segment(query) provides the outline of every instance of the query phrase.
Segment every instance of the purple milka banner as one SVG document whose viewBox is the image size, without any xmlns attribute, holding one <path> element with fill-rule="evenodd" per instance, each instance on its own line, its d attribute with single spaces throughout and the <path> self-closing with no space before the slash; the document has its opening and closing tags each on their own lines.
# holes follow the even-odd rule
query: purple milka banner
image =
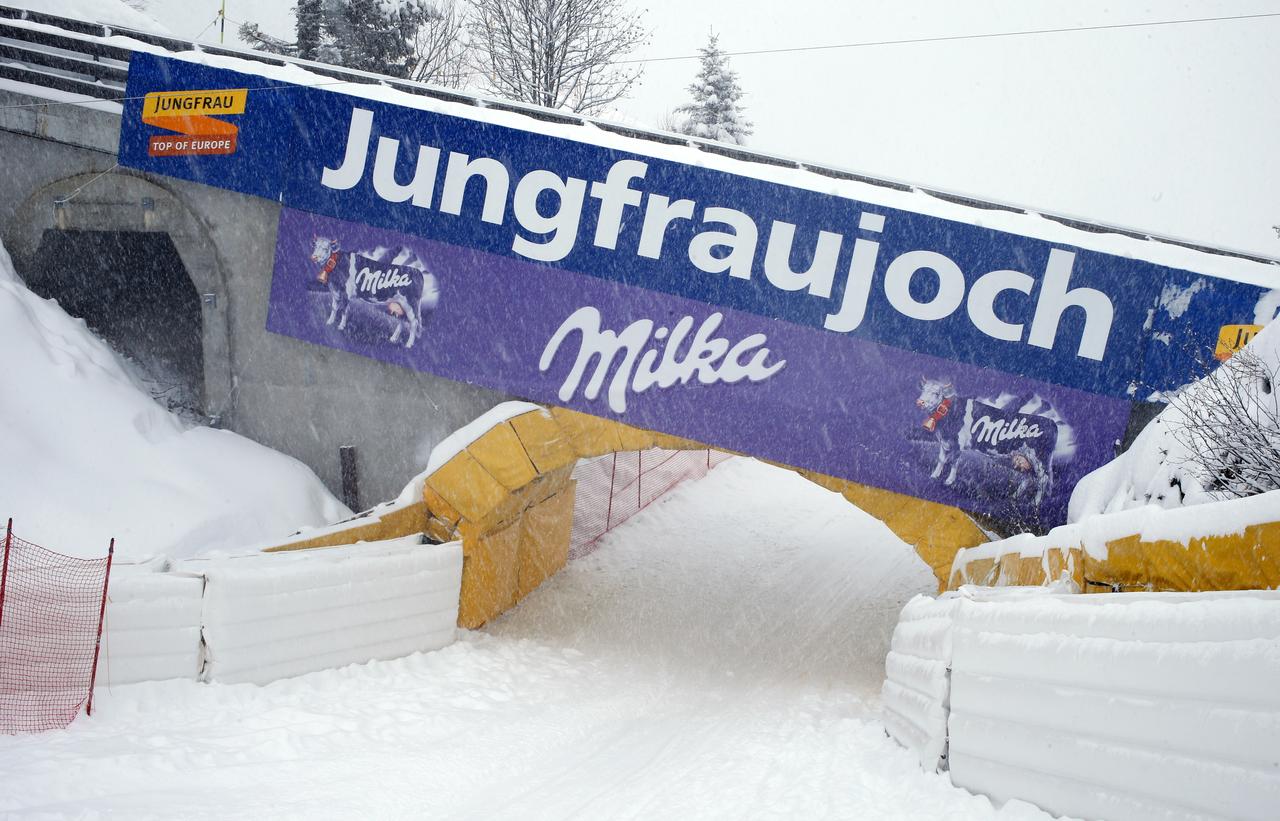
<svg viewBox="0 0 1280 821">
<path fill-rule="evenodd" d="M 1108 461 L 1130 413 L 1126 402 L 575 273 L 285 208 L 281 216 L 267 327 L 272 332 L 531 399 L 567 407 L 997 517 L 1046 527 L 1063 522 L 1071 489 L 1082 475 Z"/>
</svg>

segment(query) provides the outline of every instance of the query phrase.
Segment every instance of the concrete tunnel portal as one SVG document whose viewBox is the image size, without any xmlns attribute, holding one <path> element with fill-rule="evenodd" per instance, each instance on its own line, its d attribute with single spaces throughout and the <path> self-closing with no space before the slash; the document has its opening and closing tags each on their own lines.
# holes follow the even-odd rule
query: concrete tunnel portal
<svg viewBox="0 0 1280 821">
<path fill-rule="evenodd" d="M 203 322 L 200 297 L 169 234 L 161 232 L 109 230 L 65 230 L 45 229 L 30 265 L 23 273 L 29 287 L 40 296 L 56 300 L 69 314 L 83 319 L 90 328 L 128 362 L 134 375 L 160 404 L 188 419 L 202 419 L 205 405 L 204 384 Z"/>
</svg>

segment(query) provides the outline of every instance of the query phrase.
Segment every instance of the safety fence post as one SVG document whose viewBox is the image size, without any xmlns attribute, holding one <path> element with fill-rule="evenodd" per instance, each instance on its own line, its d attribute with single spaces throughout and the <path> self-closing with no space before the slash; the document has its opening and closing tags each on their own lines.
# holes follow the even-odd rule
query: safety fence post
<svg viewBox="0 0 1280 821">
<path fill-rule="evenodd" d="M 12 516 L 8 520 L 6 532 L 2 567 L 0 567 L 0 626 L 3 622 L 5 595 L 7 583 L 10 554 L 12 542 L 13 522 Z"/>
<path fill-rule="evenodd" d="M 606 518 L 606 532 L 612 528 L 612 508 L 615 489 L 617 462 L 617 453 L 612 454 L 612 462 L 609 497 Z"/>
<path fill-rule="evenodd" d="M 94 648 L 94 656 L 91 671 L 86 709 L 86 715 L 92 716 L 92 709 L 95 683 L 100 651 L 110 575 L 113 559 L 115 538 L 111 538 L 109 548 L 104 576 L 97 629 Z"/>
</svg>

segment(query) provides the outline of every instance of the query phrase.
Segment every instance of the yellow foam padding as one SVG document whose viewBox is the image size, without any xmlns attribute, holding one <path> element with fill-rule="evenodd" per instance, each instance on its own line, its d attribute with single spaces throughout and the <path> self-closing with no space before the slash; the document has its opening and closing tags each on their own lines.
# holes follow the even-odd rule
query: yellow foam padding
<svg viewBox="0 0 1280 821">
<path fill-rule="evenodd" d="M 1104 557 L 1092 555 L 1078 545 L 1048 548 L 1041 556 L 1024 557 L 1014 553 L 971 561 L 957 568 L 948 583 L 953 590 L 963 584 L 1045 584 L 1069 575 L 1084 592 L 1109 592 L 1114 589 L 1177 592 L 1280 588 L 1280 521 L 1247 526 L 1241 533 L 1190 538 L 1186 544 L 1168 540 L 1143 540 L 1139 533 L 1108 540 Z"/>
<path fill-rule="evenodd" d="M 618 423 L 617 427 L 620 446 L 623 451 L 644 451 L 654 447 L 654 434 L 650 431 Z"/>
<path fill-rule="evenodd" d="M 559 423 L 548 410 L 540 409 L 515 416 L 509 421 L 536 469 L 540 474 L 575 464 L 579 457 Z"/>
<path fill-rule="evenodd" d="M 488 472 L 468 451 L 462 450 L 426 479 L 426 485 L 437 493 L 464 518 L 473 521 L 483 520 L 490 512 L 504 500 L 509 493 L 508 489 Z"/>
<path fill-rule="evenodd" d="M 1273 589 L 1280 586 L 1280 522 L 1270 522 L 1247 527 L 1240 533 L 1190 538 L 1187 544 L 1165 540 L 1144 541 L 1136 535 L 1108 541 L 1106 558 L 1084 557 L 1084 576 L 1093 583 L 1086 588 L 1091 592 L 1106 592 L 1110 586 L 1181 592 L 1248 589 Z"/>
<path fill-rule="evenodd" d="M 351 544 L 361 541 L 372 541 L 390 539 L 424 532 L 428 518 L 427 505 L 419 502 L 389 512 L 380 516 L 371 515 L 364 518 L 352 520 L 326 534 L 308 539 L 301 539 L 277 546 L 265 548 L 264 553 Z"/>
<path fill-rule="evenodd" d="M 458 533 L 456 523 L 450 523 L 429 515 L 424 526 L 424 534 L 432 541 L 442 543 L 457 540 L 461 537 Z"/>
<path fill-rule="evenodd" d="M 687 450 L 700 449 L 706 446 L 681 437 L 662 433 L 656 432 L 652 432 L 652 447 L 661 448 L 669 450 Z"/>
<path fill-rule="evenodd" d="M 464 554 L 482 556 L 477 565 L 487 582 L 466 582 L 468 571 L 464 564 L 464 587 L 490 590 L 501 551 L 484 545 L 498 537 L 548 499 L 564 493 L 577 459 L 657 447 L 678 450 L 702 449 L 705 445 L 675 436 L 642 430 L 610 420 L 555 407 L 529 411 L 494 426 L 425 479 L 422 502 L 371 521 L 361 520 L 327 536 L 291 543 L 274 549 L 296 549 L 387 538 L 420 532 L 437 541 L 464 540 Z M 802 476 L 840 495 L 882 521 L 902 539 L 912 545 L 939 578 L 940 586 L 946 582 L 956 550 L 983 542 L 983 533 L 961 510 L 805 470 L 797 470 Z M 505 600 L 501 596 L 473 606 L 468 619 L 491 618 L 487 605 Z M 518 577 L 514 557 L 507 576 Z"/>
<path fill-rule="evenodd" d="M 972 584 L 982 586 L 994 586 L 998 578 L 999 568 L 995 558 L 983 558 L 967 562 L 963 567 L 958 569 L 949 585 L 949 589 L 956 589 L 965 584 Z"/>
<path fill-rule="evenodd" d="M 1006 584 L 1018 586 L 1037 586 L 1047 584 L 1051 579 L 1046 575 L 1043 557 L 1038 555 L 1028 556 L 1016 554 L 1001 558 L 1001 575 L 1007 574 L 1009 580 Z"/>
<path fill-rule="evenodd" d="M 556 494 L 527 509 L 520 520 L 521 532 L 519 547 L 518 594 L 521 599 L 566 565 L 568 558 L 572 528 L 575 483 L 571 482 Z"/>
<path fill-rule="evenodd" d="M 526 509 L 561 491 L 569 481 L 572 473 L 572 466 L 566 466 L 538 477 L 523 487 L 509 494 L 482 519 L 476 522 L 462 521 L 476 528 L 461 528 L 467 532 L 485 532 L 498 529 L 518 519 Z"/>
<path fill-rule="evenodd" d="M 424 501 L 428 508 L 430 517 L 438 520 L 450 526 L 456 525 L 462 517 L 460 513 L 432 488 L 424 482 L 423 492 Z"/>
<path fill-rule="evenodd" d="M 463 540 L 464 559 L 458 621 L 459 626 L 470 629 L 477 628 L 514 606 L 518 599 L 518 561 L 521 527 L 517 524 L 472 540 Z"/>
<path fill-rule="evenodd" d="M 507 489 L 512 491 L 523 487 L 538 477 L 538 471 L 530 459 L 514 429 L 510 424 L 503 422 L 490 429 L 468 446 L 467 450 L 488 473 Z"/>
<path fill-rule="evenodd" d="M 579 457 L 587 458 L 623 450 L 618 433 L 619 423 L 558 407 L 551 407 L 551 412 L 565 434 L 567 440 Z"/>
</svg>

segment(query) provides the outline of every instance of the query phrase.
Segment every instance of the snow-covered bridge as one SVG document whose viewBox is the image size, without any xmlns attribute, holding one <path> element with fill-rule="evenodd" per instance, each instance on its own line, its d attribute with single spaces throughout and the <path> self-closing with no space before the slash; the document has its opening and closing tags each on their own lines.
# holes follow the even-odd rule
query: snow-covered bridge
<svg viewBox="0 0 1280 821">
<path fill-rule="evenodd" d="M 365 500 L 392 497 L 432 446 L 501 397 L 494 392 L 266 332 L 281 202 L 122 167 L 117 153 L 130 59 L 138 52 L 183 55 L 193 61 L 303 88 L 323 85 L 372 100 L 415 98 L 433 111 L 719 171 L 949 221 L 952 226 L 990 230 L 1175 269 L 1274 286 L 1278 273 L 1273 261 L 965 197 L 732 147 L 295 60 L 218 48 L 0 7 L 0 148 L 16 171 L 0 181 L 0 237 L 31 287 L 68 305 L 135 359 L 172 403 L 304 460 L 333 488 L 340 486 L 338 447 L 355 445 L 362 465 Z M 1062 312 L 1084 306 L 1071 302 L 1066 284 L 1075 250 L 1051 253 L 1047 269 L 1062 275 L 1056 307 L 1016 324 L 996 315 L 996 295 L 1013 290 L 1031 297 L 1030 275 L 1016 271 L 991 271 L 975 281 L 966 312 L 986 337 L 1009 340 L 1030 327 L 1028 345 L 1051 349 Z M 916 320 L 938 320 L 925 309 L 950 299 L 912 291 L 915 268 L 901 264 L 895 307 Z M 922 426 L 932 434 L 954 400 L 941 395 Z M 838 315 L 828 316 L 828 331 L 860 310 L 847 293 Z M 1014 406 L 999 425 L 1026 432 L 1036 420 L 1018 416 Z M 858 229 L 879 234 L 884 217 L 871 213 Z M 923 250 L 900 254 L 899 260 L 938 259 L 943 255 Z M 1080 356 L 1101 360 L 1101 352 L 1080 339 Z M 965 275 L 955 266 L 951 281 L 965 297 Z M 1128 398 L 1120 398 L 1116 415 L 1122 433 Z M 951 339 L 951 359 L 965 346 Z M 350 134 L 358 132 L 359 119 L 350 115 Z M 1110 432 L 1097 447 L 1110 451 Z M 1022 463 L 1035 462 L 1036 453 L 1023 453 Z M 1122 381 L 1107 388 L 1118 397 Z M 623 181 L 618 196 L 631 196 Z M 653 214 L 651 194 L 644 221 Z"/>
</svg>

